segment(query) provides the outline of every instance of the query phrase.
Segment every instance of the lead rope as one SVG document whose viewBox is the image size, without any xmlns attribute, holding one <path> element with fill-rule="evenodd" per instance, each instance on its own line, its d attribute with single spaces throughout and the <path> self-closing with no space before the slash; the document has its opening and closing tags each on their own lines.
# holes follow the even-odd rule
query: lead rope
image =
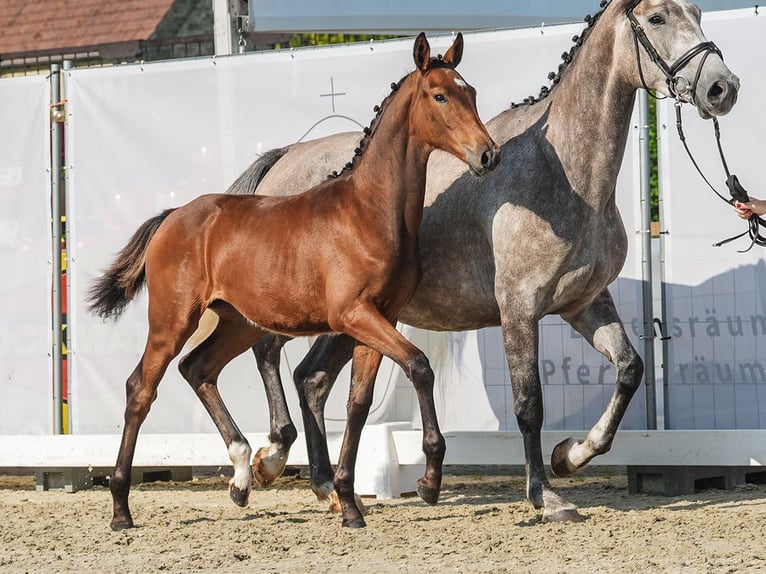
<svg viewBox="0 0 766 574">
<path fill-rule="evenodd" d="M 721 199 L 729 205 L 733 205 L 737 201 L 745 203 L 750 201 L 748 194 L 735 175 L 731 174 L 723 151 L 721 141 L 720 126 L 717 118 L 713 116 L 714 131 L 720 158 L 727 178 L 726 183 L 731 199 L 724 197 L 710 182 L 699 167 L 688 146 L 683 130 L 680 99 L 676 98 L 675 106 L 676 110 L 676 124 L 679 137 L 687 154 L 696 170 L 711 190 Z M 766 248 L 766 237 L 761 234 L 760 227 L 766 225 L 766 221 L 754 213 L 748 220 L 748 229 L 742 233 L 713 244 L 714 247 L 718 247 L 745 236 L 749 236 L 751 243 L 749 247 L 738 252 L 743 253 L 750 251 L 755 244 Z"/>
</svg>

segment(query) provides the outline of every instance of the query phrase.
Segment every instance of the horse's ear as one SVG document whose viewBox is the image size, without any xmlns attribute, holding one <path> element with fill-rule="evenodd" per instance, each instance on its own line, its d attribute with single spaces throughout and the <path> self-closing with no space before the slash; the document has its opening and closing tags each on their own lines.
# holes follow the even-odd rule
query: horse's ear
<svg viewBox="0 0 766 574">
<path fill-rule="evenodd" d="M 426 72 L 430 63 L 430 46 L 426 38 L 425 33 L 421 32 L 417 37 L 415 41 L 413 52 L 414 61 L 417 68 L 422 72 Z"/>
<path fill-rule="evenodd" d="M 464 46 L 462 33 L 459 32 L 456 37 L 452 45 L 443 57 L 444 62 L 448 63 L 453 67 L 457 67 L 462 58 L 463 52 L 463 46 Z"/>
</svg>

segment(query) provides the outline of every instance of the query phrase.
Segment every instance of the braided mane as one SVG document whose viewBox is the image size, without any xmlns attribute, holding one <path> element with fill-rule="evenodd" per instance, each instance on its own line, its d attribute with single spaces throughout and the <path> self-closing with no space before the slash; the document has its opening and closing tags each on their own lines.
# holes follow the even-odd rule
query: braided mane
<svg viewBox="0 0 766 574">
<path fill-rule="evenodd" d="M 410 74 L 407 74 L 397 82 L 392 82 L 390 86 L 391 91 L 380 104 L 373 107 L 375 114 L 369 126 L 363 129 L 364 135 L 360 141 L 358 146 L 354 151 L 354 156 L 350 162 L 346 163 L 340 172 L 334 170 L 327 178 L 336 178 L 344 173 L 353 169 L 366 149 L 370 139 L 376 130 L 380 117 L 387 107 L 391 100 L 402 84 Z M 445 66 L 442 59 L 444 57 L 440 54 L 430 59 L 429 65 L 428 69 Z"/>
<path fill-rule="evenodd" d="M 589 14 L 583 19 L 589 26 L 579 35 L 575 35 L 572 39 L 574 44 L 568 52 L 564 52 L 561 57 L 564 62 L 558 66 L 558 72 L 549 72 L 548 79 L 552 82 L 552 86 L 542 86 L 538 97 L 530 96 L 524 99 L 522 103 L 516 103 L 512 102 L 509 107 L 512 109 L 517 108 L 523 105 L 532 105 L 541 101 L 546 98 L 560 81 L 574 57 L 589 36 L 593 28 L 598 20 L 612 0 L 601 0 L 600 5 L 601 10 L 593 16 Z"/>
</svg>

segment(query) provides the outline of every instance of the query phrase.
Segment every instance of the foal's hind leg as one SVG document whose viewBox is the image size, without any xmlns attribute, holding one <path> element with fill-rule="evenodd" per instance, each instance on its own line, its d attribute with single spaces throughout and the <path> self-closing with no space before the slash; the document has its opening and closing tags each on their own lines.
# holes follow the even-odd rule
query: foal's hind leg
<svg viewBox="0 0 766 574">
<path fill-rule="evenodd" d="M 564 318 L 597 350 L 613 363 L 616 371 L 616 383 L 614 392 L 604 413 L 582 442 L 569 438 L 555 447 L 551 459 L 552 469 L 557 476 L 567 476 L 582 469 L 596 456 L 609 451 L 618 428 L 633 395 L 640 385 L 644 370 L 643 361 L 628 339 L 609 292 L 605 289 L 590 306 L 576 316 Z"/>
<path fill-rule="evenodd" d="M 113 517 L 110 525 L 113 530 L 122 530 L 134 526 L 128 502 L 130 488 L 132 463 L 139 429 L 149 412 L 152 402 L 156 399 L 158 386 L 170 362 L 180 351 L 184 342 L 193 330 L 188 328 L 180 333 L 161 332 L 157 329 L 151 329 L 152 322 L 150 317 L 150 329 L 145 350 L 139 363 L 126 382 L 126 404 L 122 437 L 114 472 L 110 480 L 110 489 L 113 500 Z M 178 324 L 179 322 L 169 321 L 169 324 Z"/>
<path fill-rule="evenodd" d="M 297 438 L 297 432 L 290 416 L 279 371 L 281 350 L 290 337 L 270 333 L 252 347 L 265 389 L 270 415 L 270 432 L 269 437 L 270 445 L 259 449 L 253 459 L 252 465 L 253 475 L 259 486 L 266 487 L 282 474 L 285 468 L 291 446 Z"/>
<path fill-rule="evenodd" d="M 225 365 L 252 346 L 257 339 L 265 334 L 262 330 L 253 327 L 233 311 L 218 309 L 219 315 L 219 322 L 212 334 L 180 361 L 179 369 L 183 376 L 192 387 L 210 415 L 224 440 L 234 467 L 234 475 L 229 484 L 230 497 L 238 505 L 243 507 L 247 505 L 251 487 L 250 457 L 252 452 L 250 445 L 236 424 L 222 400 L 217 387 L 218 376 Z"/>
</svg>

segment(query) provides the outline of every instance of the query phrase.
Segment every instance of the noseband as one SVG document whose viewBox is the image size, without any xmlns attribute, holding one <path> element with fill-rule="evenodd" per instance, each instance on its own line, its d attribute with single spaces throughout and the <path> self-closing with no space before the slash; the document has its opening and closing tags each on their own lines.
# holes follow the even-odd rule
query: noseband
<svg viewBox="0 0 766 574">
<path fill-rule="evenodd" d="M 723 56 L 719 48 L 711 41 L 702 42 L 689 50 L 670 65 L 661 57 L 648 38 L 642 26 L 633 13 L 638 0 L 625 13 L 630 22 L 633 33 L 639 75 L 644 88 L 652 96 L 645 80 L 641 63 L 639 43 L 643 46 L 652 62 L 656 64 L 665 77 L 669 92 L 675 100 L 676 116 L 676 124 L 679 137 L 694 167 L 708 186 L 720 199 L 732 205 L 737 201 L 745 203 L 749 201 L 748 193 L 740 183 L 736 175 L 730 173 L 722 148 L 718 119 L 713 117 L 716 141 L 721 161 L 727 178 L 726 182 L 731 198 L 727 199 L 711 184 L 698 165 L 689 148 L 684 135 L 681 116 L 681 105 L 685 102 L 696 106 L 696 90 L 705 62 L 711 53 L 716 53 L 723 61 Z M 748 229 L 742 233 L 714 244 L 716 248 L 748 234 L 751 241 L 750 247 L 740 252 L 749 251 L 755 244 L 766 248 L 766 237 L 759 230 L 766 225 L 766 220 L 753 214 L 748 222 Z M 694 57 L 702 53 L 703 55 L 692 82 L 679 73 Z"/>
<path fill-rule="evenodd" d="M 647 36 L 644 29 L 633 13 L 635 4 L 625 12 L 632 28 L 640 78 L 645 89 L 649 91 L 644 77 L 639 50 L 639 43 L 643 46 L 652 62 L 656 64 L 665 77 L 669 91 L 676 100 L 688 102 L 696 105 L 695 96 L 698 83 L 704 65 L 709 55 L 713 52 L 723 59 L 722 53 L 713 41 L 703 42 L 693 47 L 680 57 L 670 66 L 659 54 Z M 693 81 L 680 74 L 681 70 L 687 66 L 692 59 L 702 52 L 703 54 Z"/>
</svg>

